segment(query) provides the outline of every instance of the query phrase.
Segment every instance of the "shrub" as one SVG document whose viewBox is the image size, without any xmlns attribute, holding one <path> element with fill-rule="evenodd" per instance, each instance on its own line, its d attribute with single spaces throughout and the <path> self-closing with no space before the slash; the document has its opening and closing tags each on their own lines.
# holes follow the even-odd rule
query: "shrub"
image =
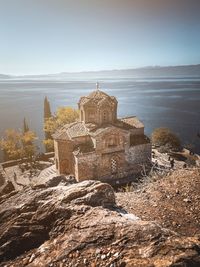
<svg viewBox="0 0 200 267">
<path fill-rule="evenodd" d="M 189 155 L 186 161 L 185 161 L 188 166 L 191 167 L 196 166 L 196 161 L 194 157 L 190 156 Z"/>
<path fill-rule="evenodd" d="M 166 128 L 158 128 L 154 130 L 152 134 L 152 144 L 159 147 L 164 147 L 168 150 L 177 151 L 181 150 L 181 142 L 177 135 L 173 133 L 170 129 Z"/>
</svg>

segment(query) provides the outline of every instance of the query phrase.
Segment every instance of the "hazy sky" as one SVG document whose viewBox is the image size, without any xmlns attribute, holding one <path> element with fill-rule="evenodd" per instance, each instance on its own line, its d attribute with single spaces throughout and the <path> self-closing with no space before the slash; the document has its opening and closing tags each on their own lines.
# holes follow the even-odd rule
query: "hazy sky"
<svg viewBox="0 0 200 267">
<path fill-rule="evenodd" d="M 0 0 L 0 73 L 21 74 L 33 74 L 71 71 L 94 70 L 139 67 L 153 65 L 166 65 L 195 64 L 200 63 L 200 0 Z"/>
</svg>

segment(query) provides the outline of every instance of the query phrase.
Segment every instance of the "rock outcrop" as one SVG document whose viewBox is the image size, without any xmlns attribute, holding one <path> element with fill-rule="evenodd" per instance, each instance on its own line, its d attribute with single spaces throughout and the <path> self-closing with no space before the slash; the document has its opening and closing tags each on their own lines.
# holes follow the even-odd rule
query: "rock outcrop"
<svg viewBox="0 0 200 267">
<path fill-rule="evenodd" d="M 5 181 L 5 182 L 0 188 L 0 197 L 6 194 L 8 194 L 13 191 L 15 190 L 15 188 L 12 182 L 10 181 Z"/>
<path fill-rule="evenodd" d="M 197 238 L 183 237 L 167 229 L 163 228 L 154 222 L 143 221 L 116 206 L 114 191 L 110 185 L 96 181 L 84 181 L 84 182 L 67 186 L 63 185 L 47 188 L 32 188 L 28 187 L 20 192 L 13 192 L 0 198 L 0 258 L 1 262 L 0 266 L 15 267 L 22 266 L 37 267 L 53 266 L 58 267 L 74 267 L 89 266 L 94 267 L 101 266 L 116 267 L 131 266 L 136 267 L 193 266 L 195 267 L 200 266 L 200 244 Z"/>
<path fill-rule="evenodd" d="M 3 167 L 2 167 L 0 163 L 0 187 L 4 184 L 5 180 Z"/>
</svg>

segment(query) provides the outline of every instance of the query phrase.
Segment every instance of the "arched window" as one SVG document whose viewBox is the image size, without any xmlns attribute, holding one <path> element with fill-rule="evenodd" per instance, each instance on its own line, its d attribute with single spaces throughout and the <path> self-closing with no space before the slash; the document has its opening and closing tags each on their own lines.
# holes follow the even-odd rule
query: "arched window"
<svg viewBox="0 0 200 267">
<path fill-rule="evenodd" d="M 89 110 L 88 108 L 86 115 L 87 113 L 87 122 L 95 122 L 96 114 L 96 110 L 94 108 L 90 108 Z"/>
<path fill-rule="evenodd" d="M 117 173 L 118 167 L 118 163 L 116 158 L 111 158 L 111 173 L 113 174 Z"/>
<path fill-rule="evenodd" d="M 117 146 L 118 142 L 118 140 L 116 136 L 115 135 L 111 135 L 113 136 L 108 137 L 106 141 L 106 146 L 108 147 L 112 147 Z"/>
</svg>

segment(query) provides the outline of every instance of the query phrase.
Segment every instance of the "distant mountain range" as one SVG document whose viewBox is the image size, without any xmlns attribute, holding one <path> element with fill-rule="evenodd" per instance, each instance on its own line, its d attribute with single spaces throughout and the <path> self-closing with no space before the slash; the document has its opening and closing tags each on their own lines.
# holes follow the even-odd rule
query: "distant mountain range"
<svg viewBox="0 0 200 267">
<path fill-rule="evenodd" d="M 12 77 L 13 76 L 9 75 L 0 74 L 0 79 L 8 79 Z"/>
<path fill-rule="evenodd" d="M 172 66 L 164 66 L 166 67 L 158 66 L 153 66 L 140 68 L 130 69 L 123 69 L 94 71 L 74 72 L 66 72 L 54 74 L 36 75 L 31 75 L 17 76 L 0 74 L 0 79 L 37 79 L 41 80 L 45 79 L 49 80 L 54 79 L 80 78 L 89 77 L 93 78 L 98 77 L 115 77 L 119 76 L 121 77 L 125 76 L 125 77 L 129 76 L 137 78 L 165 77 L 200 77 L 200 64 L 196 65 L 192 65 Z"/>
</svg>

